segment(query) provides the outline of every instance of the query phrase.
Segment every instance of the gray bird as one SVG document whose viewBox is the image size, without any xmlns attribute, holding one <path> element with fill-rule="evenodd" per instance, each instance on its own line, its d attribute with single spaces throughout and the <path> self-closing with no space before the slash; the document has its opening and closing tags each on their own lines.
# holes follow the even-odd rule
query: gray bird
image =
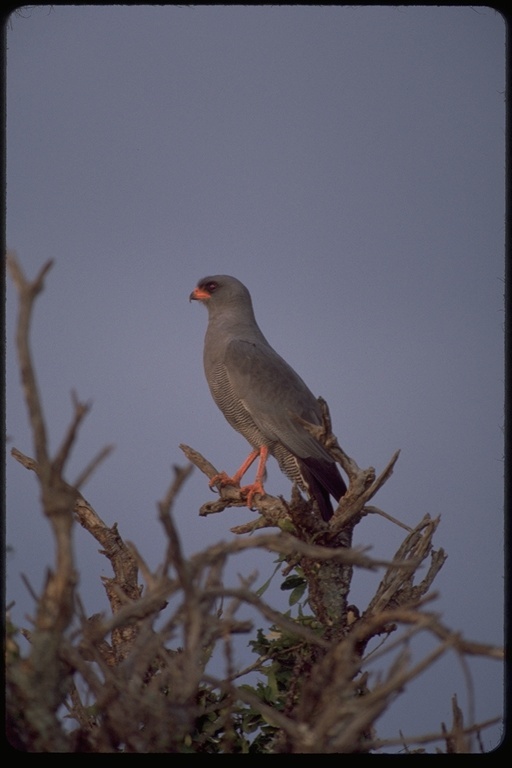
<svg viewBox="0 0 512 768">
<path fill-rule="evenodd" d="M 259 461 L 254 483 L 243 488 L 250 507 L 255 494 L 266 494 L 262 484 L 266 476 L 266 463 L 269 453 L 275 457 L 282 471 L 315 501 L 323 519 L 327 521 L 334 515 L 330 495 L 337 501 L 346 493 L 346 486 L 333 459 L 319 441 L 308 432 L 296 417 L 314 424 L 321 424 L 321 414 L 318 402 L 301 378 L 270 346 L 257 324 L 249 291 L 238 279 L 225 275 L 216 275 L 200 279 L 189 300 L 199 300 L 208 308 L 209 320 L 204 346 L 204 368 L 208 384 L 214 400 L 231 426 L 245 437 L 254 449 L 232 478 L 222 473 L 211 481 L 237 485 L 251 464 L 259 457 Z"/>
</svg>

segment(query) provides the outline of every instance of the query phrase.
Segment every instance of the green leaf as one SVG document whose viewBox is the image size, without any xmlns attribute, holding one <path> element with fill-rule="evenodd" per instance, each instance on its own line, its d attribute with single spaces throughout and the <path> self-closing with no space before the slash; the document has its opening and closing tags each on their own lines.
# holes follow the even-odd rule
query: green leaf
<svg viewBox="0 0 512 768">
<path fill-rule="evenodd" d="M 280 569 L 281 565 L 281 561 L 279 561 L 275 569 L 267 581 L 257 590 L 256 591 L 256 596 L 261 597 L 265 592 L 268 588 L 272 580 L 279 569 Z"/>
<path fill-rule="evenodd" d="M 299 576 L 295 575 L 291 575 L 286 578 L 281 585 L 281 590 L 285 591 L 295 589 L 296 587 L 303 586 L 305 587 L 307 583 L 305 579 Z"/>
<path fill-rule="evenodd" d="M 294 605 L 300 601 L 303 597 L 305 593 L 306 589 L 306 583 L 297 586 L 291 593 L 289 597 L 289 604 L 290 606 Z"/>
</svg>

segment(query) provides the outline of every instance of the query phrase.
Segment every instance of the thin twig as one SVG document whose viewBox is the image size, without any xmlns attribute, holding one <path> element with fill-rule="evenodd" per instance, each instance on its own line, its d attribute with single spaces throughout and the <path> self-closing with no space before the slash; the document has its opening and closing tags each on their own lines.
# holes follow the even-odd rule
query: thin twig
<svg viewBox="0 0 512 768">
<path fill-rule="evenodd" d="M 100 464 L 108 457 L 115 447 L 113 444 L 109 444 L 100 450 L 86 466 L 74 481 L 73 486 L 78 489 L 81 489 L 86 483 Z"/>
<path fill-rule="evenodd" d="M 22 384 L 33 435 L 35 456 L 38 463 L 43 471 L 49 471 L 49 457 L 48 453 L 46 429 L 42 407 L 38 389 L 37 380 L 31 357 L 29 341 L 31 317 L 35 299 L 44 288 L 44 279 L 53 264 L 52 260 L 48 261 L 41 269 L 33 282 L 29 282 L 26 278 L 14 252 L 7 253 L 7 265 L 13 281 L 18 291 L 19 303 L 16 340 Z"/>
<path fill-rule="evenodd" d="M 72 398 L 74 409 L 74 414 L 73 419 L 68 429 L 61 445 L 53 461 L 53 469 L 60 476 L 63 472 L 65 464 L 69 457 L 74 443 L 77 437 L 78 430 L 80 425 L 90 409 L 90 403 L 81 403 L 78 399 L 75 392 L 73 390 Z"/>
</svg>

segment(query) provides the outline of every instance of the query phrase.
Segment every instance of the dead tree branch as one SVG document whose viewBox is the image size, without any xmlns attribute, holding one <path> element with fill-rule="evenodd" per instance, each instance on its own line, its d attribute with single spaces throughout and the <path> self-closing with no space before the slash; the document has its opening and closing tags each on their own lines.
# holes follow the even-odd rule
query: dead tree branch
<svg viewBox="0 0 512 768">
<path fill-rule="evenodd" d="M 173 509 L 194 464 L 211 480 L 219 471 L 193 448 L 180 446 L 191 464 L 178 468 L 157 508 L 164 537 L 164 563 L 153 568 L 134 545 L 124 541 L 117 524 L 107 525 L 78 490 L 112 449 L 109 445 L 97 454 L 72 485 L 63 476 L 89 406 L 72 393 L 73 415 L 54 458 L 49 454 L 45 421 L 29 346 L 30 324 L 35 298 L 41 293 L 51 262 L 46 264 L 32 283 L 26 279 L 13 253 L 8 256 L 8 268 L 19 296 L 16 342 L 24 394 L 34 446 L 34 459 L 13 447 L 12 456 L 38 477 L 43 510 L 56 543 L 55 563 L 38 598 L 33 630 L 23 632 L 31 647 L 24 657 L 17 642 L 17 629 L 8 625 L 6 647 L 8 734 L 19 749 L 43 752 L 168 753 L 365 753 L 403 742 L 377 738 L 376 721 L 406 687 L 446 653 L 455 653 L 465 669 L 467 656 L 503 661 L 503 648 L 470 641 L 441 622 L 439 616 L 425 608 L 433 599 L 431 587 L 447 556 L 432 544 L 440 520 L 426 515 L 414 529 L 368 503 L 393 473 L 400 452 L 396 452 L 378 477 L 372 467 L 363 470 L 341 448 L 332 432 L 328 407 L 321 399 L 322 425 L 305 425 L 322 442 L 349 477 L 349 487 L 329 524 L 321 520 L 295 487 L 289 500 L 266 495 L 254 499 L 259 518 L 235 528 L 235 538 L 207 546 L 189 557 L 184 553 Z M 102 579 L 110 611 L 87 616 L 78 592 L 72 536 L 75 521 L 97 541 L 114 574 Z M 235 556 L 261 550 L 275 554 L 285 579 L 281 588 L 294 590 L 296 611 L 277 611 L 255 586 L 256 574 L 240 576 L 233 587 L 226 576 Z M 367 514 L 378 514 L 406 530 L 405 539 L 391 559 L 375 557 L 352 546 L 352 530 Z M 456 697 L 452 698 L 452 727 L 441 724 L 439 733 L 407 738 L 404 747 L 438 740 L 450 754 L 469 750 L 470 736 L 497 721 L 466 725 Z M 360 568 L 383 574 L 373 598 L 360 610 L 349 604 L 353 577 Z M 222 486 L 217 499 L 201 506 L 200 516 L 247 505 L 246 498 L 237 486 Z M 234 638 L 247 634 L 257 660 L 238 669 Z M 411 643 L 424 633 L 434 640 L 434 647 L 418 659 L 411 654 Z M 62 707 L 76 723 L 75 732 L 63 725 Z"/>
<path fill-rule="evenodd" d="M 51 526 L 56 546 L 55 569 L 48 572 L 45 586 L 38 603 L 34 628 L 31 634 L 31 652 L 26 664 L 13 669 L 12 693 L 32 735 L 32 742 L 37 751 L 58 751 L 63 743 L 63 736 L 56 714 L 70 683 L 68 674 L 63 674 L 62 661 L 60 656 L 65 632 L 69 626 L 74 613 L 74 599 L 77 576 L 75 570 L 72 537 L 73 509 L 78 492 L 64 480 L 62 473 L 77 435 L 78 427 L 87 409 L 75 399 L 75 416 L 61 447 L 54 459 L 49 456 L 46 426 L 30 349 L 30 326 L 35 300 L 44 288 L 44 279 L 52 265 L 51 260 L 45 264 L 33 282 L 28 281 L 13 251 L 7 254 L 7 267 L 18 293 L 19 307 L 16 330 L 16 345 L 23 392 L 33 439 L 35 459 L 30 459 L 14 448 L 12 452 L 15 458 L 37 475 L 40 485 L 43 510 Z"/>
</svg>

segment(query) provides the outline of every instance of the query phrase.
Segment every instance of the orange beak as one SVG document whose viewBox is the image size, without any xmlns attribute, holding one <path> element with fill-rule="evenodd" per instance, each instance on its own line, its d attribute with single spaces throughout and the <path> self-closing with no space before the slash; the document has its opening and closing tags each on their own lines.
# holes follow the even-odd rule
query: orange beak
<svg viewBox="0 0 512 768">
<path fill-rule="evenodd" d="M 203 290 L 198 287 L 196 287 L 192 292 L 189 297 L 189 301 L 196 300 L 206 300 L 210 298 L 210 294 L 204 290 Z"/>
</svg>

